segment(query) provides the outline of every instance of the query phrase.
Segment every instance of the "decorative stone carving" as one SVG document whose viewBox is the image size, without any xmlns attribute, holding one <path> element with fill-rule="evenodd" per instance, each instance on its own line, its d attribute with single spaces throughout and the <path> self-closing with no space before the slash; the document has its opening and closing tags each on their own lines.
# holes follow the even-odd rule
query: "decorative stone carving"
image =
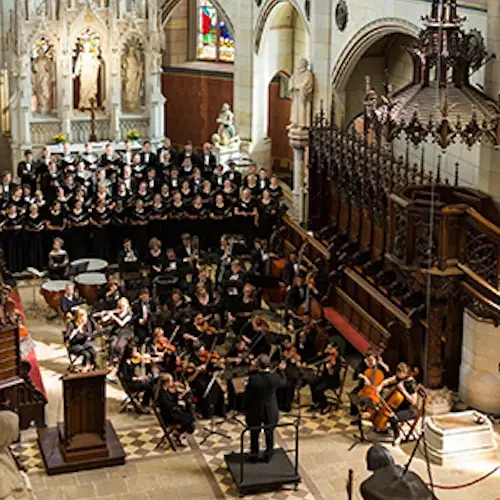
<svg viewBox="0 0 500 500">
<path fill-rule="evenodd" d="M 347 4 L 345 0 L 339 0 L 336 7 L 335 12 L 335 17 L 337 26 L 340 31 L 344 31 L 347 25 L 348 19 L 348 9 Z"/>
<path fill-rule="evenodd" d="M 130 44 L 126 48 L 123 56 L 122 65 L 122 91 L 123 111 L 135 113 L 140 111 L 142 99 L 144 72 L 144 66 L 143 55 L 140 49 L 137 45 Z"/>
<path fill-rule="evenodd" d="M 97 99 L 99 69 L 101 64 L 98 53 L 94 51 L 89 41 L 83 41 L 83 42 L 75 63 L 74 74 L 75 78 L 79 77 L 80 85 L 80 91 L 78 108 L 82 109 L 91 107 L 91 99 Z"/>
<path fill-rule="evenodd" d="M 236 133 L 236 128 L 234 122 L 234 115 L 230 108 L 229 104 L 224 103 L 221 108 L 219 115 L 216 121 L 218 125 L 217 133 L 212 136 L 212 143 L 217 147 L 225 147 L 233 145 L 240 142 L 239 136 Z"/>
<path fill-rule="evenodd" d="M 49 114 L 52 107 L 51 102 L 52 90 L 52 86 L 54 79 L 54 66 L 53 59 L 49 56 L 47 52 L 42 52 L 35 60 L 33 64 L 32 80 L 33 94 L 36 96 L 37 102 L 36 110 L 38 114 L 45 115 Z"/>
<path fill-rule="evenodd" d="M 311 109 L 314 87 L 314 76 L 312 72 L 309 68 L 309 63 L 307 59 L 301 58 L 298 63 L 297 68 L 291 78 L 289 83 L 292 96 L 292 103 L 290 119 L 290 123 L 287 127 L 289 131 L 298 130 L 304 130 L 309 128 L 311 123 Z"/>
</svg>

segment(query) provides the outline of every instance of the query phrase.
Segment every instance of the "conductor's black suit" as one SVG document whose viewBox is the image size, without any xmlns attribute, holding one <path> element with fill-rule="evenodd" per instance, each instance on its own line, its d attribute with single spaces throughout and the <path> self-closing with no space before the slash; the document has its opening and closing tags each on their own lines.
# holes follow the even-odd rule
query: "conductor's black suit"
<svg viewBox="0 0 500 500">
<path fill-rule="evenodd" d="M 259 427 L 256 429 L 251 429 L 251 455 L 257 458 L 259 450 L 259 436 L 262 426 L 264 429 L 266 444 L 266 454 L 269 458 L 272 454 L 274 446 L 274 428 L 278 422 L 279 416 L 279 411 L 276 390 L 286 385 L 286 374 L 280 369 L 278 373 L 271 373 L 268 371 L 261 371 L 250 375 L 246 389 L 245 395 L 246 415 L 246 422 L 249 427 Z"/>
</svg>

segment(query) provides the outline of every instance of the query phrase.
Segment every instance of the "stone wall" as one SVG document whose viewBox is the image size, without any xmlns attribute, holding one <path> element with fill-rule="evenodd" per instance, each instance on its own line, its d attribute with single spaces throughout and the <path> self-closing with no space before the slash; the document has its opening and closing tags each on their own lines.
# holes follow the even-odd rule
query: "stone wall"
<svg viewBox="0 0 500 500">
<path fill-rule="evenodd" d="M 188 61 L 188 33 L 189 19 L 188 15 L 189 11 L 188 0 L 182 0 L 174 9 L 165 27 L 165 35 L 166 49 L 164 53 L 163 62 L 163 66 L 171 66 L 180 64 Z"/>
<path fill-rule="evenodd" d="M 463 325 L 462 363 L 460 369 L 460 381 L 459 392 L 461 400 L 471 407 L 491 414 L 500 414 L 500 356 L 498 348 L 500 339 L 500 329 L 494 325 L 492 321 L 479 318 L 465 310 Z"/>
</svg>

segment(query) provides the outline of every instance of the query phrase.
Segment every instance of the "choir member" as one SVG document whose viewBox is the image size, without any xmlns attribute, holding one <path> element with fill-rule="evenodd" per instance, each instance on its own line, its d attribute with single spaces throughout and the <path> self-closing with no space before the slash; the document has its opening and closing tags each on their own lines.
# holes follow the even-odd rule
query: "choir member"
<svg viewBox="0 0 500 500">
<path fill-rule="evenodd" d="M 24 221 L 24 228 L 26 232 L 26 262 L 31 266 L 40 270 L 45 267 L 45 258 L 43 240 L 43 235 L 42 233 L 45 227 L 45 221 L 39 212 L 38 206 L 35 204 L 30 205 L 28 213 Z"/>
<path fill-rule="evenodd" d="M 25 257 L 23 249 L 23 233 L 22 231 L 25 218 L 19 211 L 15 204 L 8 205 L 6 216 L 3 225 L 3 242 L 6 258 L 7 267 L 12 272 L 21 272 L 24 268 Z"/>
<path fill-rule="evenodd" d="M 201 159 L 201 165 L 203 177 L 209 180 L 212 176 L 217 164 L 216 159 L 212 152 L 212 145 L 206 141 L 203 145 Z"/>
<path fill-rule="evenodd" d="M 53 241 L 52 248 L 48 256 L 48 260 L 49 278 L 52 280 L 62 280 L 66 275 L 67 268 L 69 263 L 68 253 L 63 249 L 64 241 L 60 238 L 56 237 Z"/>
<path fill-rule="evenodd" d="M 268 189 L 264 189 L 262 193 L 262 198 L 258 205 L 258 216 L 259 236 L 262 238 L 267 239 L 271 236 L 275 223 L 276 225 L 278 207 L 277 202 L 272 198 Z"/>
<path fill-rule="evenodd" d="M 238 189 L 241 187 L 242 183 L 242 176 L 240 172 L 236 170 L 236 165 L 232 160 L 229 164 L 229 169 L 228 171 L 224 173 L 224 179 L 229 179 L 233 185 L 234 184 Z"/>
<path fill-rule="evenodd" d="M 145 207 L 143 200 L 138 197 L 132 210 L 129 217 L 129 223 L 132 227 L 133 240 L 136 242 L 139 261 L 141 261 L 146 257 L 148 241 L 148 230 L 149 214 Z"/>
<path fill-rule="evenodd" d="M 84 208 L 82 200 L 77 200 L 67 216 L 67 221 L 70 231 L 68 231 L 68 240 L 69 252 L 72 260 L 75 260 L 87 257 L 88 250 L 89 230 L 89 226 L 90 220 L 88 210 Z"/>
<path fill-rule="evenodd" d="M 17 174 L 20 179 L 21 184 L 25 185 L 29 185 L 33 194 L 36 190 L 37 182 L 36 183 L 37 174 L 36 169 L 36 165 L 34 164 L 32 151 L 28 149 L 24 153 L 24 160 L 19 163 L 17 169 Z"/>
<path fill-rule="evenodd" d="M 100 258 L 108 261 L 110 258 L 109 229 L 112 219 L 112 215 L 110 210 L 107 206 L 107 202 L 106 198 L 98 198 L 96 205 L 92 210 L 90 216 L 90 223 L 92 227 L 92 256 Z"/>
</svg>

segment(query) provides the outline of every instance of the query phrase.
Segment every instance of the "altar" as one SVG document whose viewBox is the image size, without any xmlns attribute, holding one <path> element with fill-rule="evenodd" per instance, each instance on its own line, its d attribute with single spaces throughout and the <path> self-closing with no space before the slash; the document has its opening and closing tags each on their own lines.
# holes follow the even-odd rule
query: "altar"
<svg viewBox="0 0 500 500">
<path fill-rule="evenodd" d="M 121 2 L 98 2 L 94 0 L 61 0 L 58 8 L 54 8 L 54 2 L 44 2 L 39 7 L 30 2 L 15 2 L 16 14 L 10 35 L 15 41 L 8 66 L 13 68 L 9 99 L 10 119 L 12 126 L 12 158 L 15 165 L 26 148 L 36 150 L 53 143 L 55 134 L 62 134 L 69 142 L 82 145 L 93 138 L 95 152 L 101 151 L 100 144 L 109 141 L 122 142 L 129 131 L 135 131 L 138 136 L 160 142 L 164 134 L 164 98 L 161 91 L 161 53 L 163 46 L 163 37 L 156 2 L 152 2 L 149 7 Z"/>
</svg>

